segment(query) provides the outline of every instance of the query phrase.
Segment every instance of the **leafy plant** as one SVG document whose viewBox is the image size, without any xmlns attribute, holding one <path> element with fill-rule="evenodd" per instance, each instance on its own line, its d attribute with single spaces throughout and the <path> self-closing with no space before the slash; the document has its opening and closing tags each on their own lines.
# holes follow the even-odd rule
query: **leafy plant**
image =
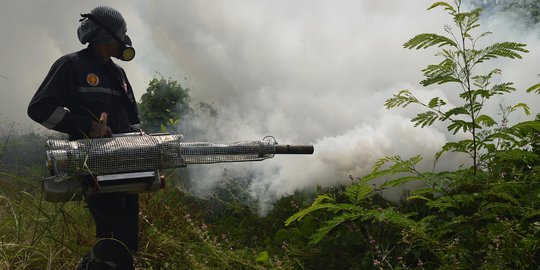
<svg viewBox="0 0 540 270">
<path fill-rule="evenodd" d="M 179 119 L 193 111 L 190 105 L 189 88 L 184 88 L 175 80 L 154 77 L 150 82 L 146 93 L 141 96 L 141 101 L 138 105 L 143 129 L 148 132 L 165 132 L 169 128 L 173 127 L 178 124 Z"/>
<path fill-rule="evenodd" d="M 475 72 L 478 66 L 496 58 L 520 59 L 522 53 L 528 52 L 525 44 L 510 42 L 496 43 L 480 48 L 477 41 L 492 32 L 474 33 L 479 27 L 481 9 L 462 11 L 462 1 L 457 0 L 452 3 L 436 2 L 427 9 L 442 8 L 453 18 L 454 27 L 444 26 L 445 35 L 430 33 L 417 35 L 405 43 L 404 47 L 410 49 L 421 49 L 438 47 L 442 62 L 428 66 L 423 71 L 425 79 L 419 83 L 425 87 L 438 84 L 448 84 L 463 103 L 452 107 L 442 97 L 435 97 L 428 101 L 422 101 L 409 90 L 401 90 L 386 101 L 385 105 L 388 109 L 416 104 L 426 109 L 411 120 L 415 126 L 426 127 L 438 122 L 446 123 L 448 131 L 453 134 L 464 133 L 468 135 L 465 139 L 446 143 L 435 156 L 436 163 L 444 152 L 461 152 L 469 155 L 473 166 L 449 172 L 420 172 L 415 166 L 423 159 L 419 155 L 405 160 L 398 156 L 381 158 L 373 167 L 373 171 L 345 189 L 345 200 L 337 201 L 332 194 L 321 195 L 308 207 L 289 217 L 284 223 L 288 225 L 319 212 L 326 212 L 326 217 L 317 231 L 311 235 L 311 243 L 315 245 L 343 224 L 354 224 L 367 235 L 373 235 L 376 227 L 390 227 L 392 233 L 373 240 L 387 247 L 384 256 L 377 259 L 366 250 L 362 260 L 373 260 L 373 267 L 381 269 L 386 266 L 404 269 L 413 267 L 465 269 L 481 268 L 486 269 L 499 268 L 524 269 L 539 265 L 538 250 L 540 236 L 539 187 L 540 158 L 538 148 L 540 129 L 539 119 L 509 125 L 508 116 L 519 109 L 530 116 L 530 109 L 527 104 L 521 103 L 501 108 L 500 119 L 495 119 L 485 112 L 484 106 L 495 97 L 516 91 L 512 82 L 493 83 L 491 79 L 502 73 L 501 69 L 495 68 L 485 74 Z M 400 203 L 396 204 L 380 199 L 379 192 L 392 187 L 399 187 L 413 181 L 422 183 L 424 187 L 409 192 Z M 380 178 L 388 179 L 382 186 L 375 187 L 368 182 Z M 536 84 L 526 91 L 537 93 L 540 85 Z M 398 256 L 402 260 L 385 260 L 391 255 Z"/>
</svg>

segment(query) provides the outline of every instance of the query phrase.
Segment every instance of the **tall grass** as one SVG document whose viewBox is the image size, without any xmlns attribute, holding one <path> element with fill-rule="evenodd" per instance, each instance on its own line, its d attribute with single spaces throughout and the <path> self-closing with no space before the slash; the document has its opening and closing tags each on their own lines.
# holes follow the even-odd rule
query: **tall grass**
<svg viewBox="0 0 540 270">
<path fill-rule="evenodd" d="M 1 149 L 5 163 L 0 158 L 0 269 L 73 269 L 83 255 L 91 248 L 95 241 L 95 232 L 93 220 L 84 202 L 50 203 L 43 200 L 41 181 L 45 174 L 42 161 L 29 159 L 27 151 L 42 152 L 45 139 L 29 139 L 0 133 Z M 138 269 L 254 269 L 283 268 L 260 263 L 254 260 L 263 249 L 261 245 L 247 246 L 245 242 L 233 239 L 224 232 L 236 230 L 249 235 L 248 228 L 230 228 L 233 224 L 209 224 L 205 222 L 216 203 L 222 204 L 214 209 L 221 209 L 227 204 L 235 203 L 222 198 L 211 201 L 195 198 L 178 189 L 172 188 L 149 194 L 141 194 L 140 199 L 140 243 L 136 263 Z M 174 182 L 179 181 L 173 173 L 167 181 Z M 255 211 L 251 215 L 256 216 Z"/>
<path fill-rule="evenodd" d="M 187 171 L 167 171 L 169 185 L 174 187 L 152 193 L 140 195 L 139 250 L 135 257 L 137 269 L 289 269 L 302 264 L 289 258 L 282 246 L 283 240 L 275 240 L 276 231 L 283 229 L 283 220 L 295 211 L 286 201 L 280 205 L 279 210 L 264 217 L 259 216 L 253 202 L 248 200 L 246 180 L 223 175 L 226 184 L 205 200 L 189 194 L 189 185 L 185 183 Z M 41 183 L 46 173 L 44 166 L 45 161 L 44 148 L 47 137 L 34 133 L 17 134 L 0 123 L 0 269 L 74 269 L 81 257 L 89 251 L 95 242 L 94 222 L 84 202 L 52 203 L 44 201 Z M 268 257 L 261 261 L 261 254 Z"/>
</svg>

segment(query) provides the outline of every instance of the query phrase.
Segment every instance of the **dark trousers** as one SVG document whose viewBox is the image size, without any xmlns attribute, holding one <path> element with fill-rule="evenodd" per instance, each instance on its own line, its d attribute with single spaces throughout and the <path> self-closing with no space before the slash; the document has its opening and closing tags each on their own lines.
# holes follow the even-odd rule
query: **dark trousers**
<svg viewBox="0 0 540 270">
<path fill-rule="evenodd" d="M 87 198 L 87 204 L 92 215 L 95 221 L 97 238 L 113 238 L 119 240 L 127 246 L 134 255 L 138 248 L 138 223 L 139 201 L 138 194 L 112 194 L 101 194 Z"/>
</svg>

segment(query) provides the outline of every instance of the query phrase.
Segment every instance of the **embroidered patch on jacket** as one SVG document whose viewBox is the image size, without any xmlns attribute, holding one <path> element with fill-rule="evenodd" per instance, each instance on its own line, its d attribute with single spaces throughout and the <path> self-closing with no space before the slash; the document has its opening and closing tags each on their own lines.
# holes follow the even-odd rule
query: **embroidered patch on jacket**
<svg viewBox="0 0 540 270">
<path fill-rule="evenodd" d="M 89 73 L 86 78 L 87 82 L 90 86 L 97 86 L 99 83 L 99 78 L 96 74 L 92 73 Z"/>
</svg>

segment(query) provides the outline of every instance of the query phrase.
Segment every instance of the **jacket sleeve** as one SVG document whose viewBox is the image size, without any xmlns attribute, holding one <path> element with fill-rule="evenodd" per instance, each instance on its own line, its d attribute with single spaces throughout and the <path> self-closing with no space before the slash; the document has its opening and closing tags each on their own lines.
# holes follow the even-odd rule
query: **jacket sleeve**
<svg viewBox="0 0 540 270">
<path fill-rule="evenodd" d="M 90 129 L 92 121 L 90 118 L 78 115 L 70 112 L 68 99 L 70 98 L 70 90 L 75 87 L 74 77 L 71 74 L 68 61 L 60 59 L 55 62 L 44 80 L 33 97 L 28 107 L 28 114 L 30 118 L 49 129 L 70 134 L 85 133 Z"/>
</svg>

